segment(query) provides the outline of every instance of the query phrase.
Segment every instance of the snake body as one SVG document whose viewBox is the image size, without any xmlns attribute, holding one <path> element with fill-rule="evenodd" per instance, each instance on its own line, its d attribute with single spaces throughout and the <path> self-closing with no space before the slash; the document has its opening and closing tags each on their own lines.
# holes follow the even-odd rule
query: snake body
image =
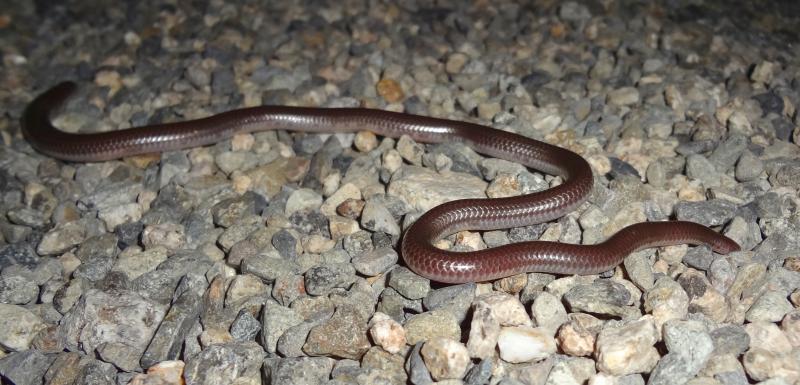
<svg viewBox="0 0 800 385">
<path fill-rule="evenodd" d="M 159 152 L 212 144 L 240 133 L 282 129 L 306 132 L 354 132 L 366 130 L 388 137 L 406 135 L 419 142 L 459 141 L 486 155 L 506 159 L 546 173 L 561 176 L 565 182 L 553 188 L 527 195 L 496 199 L 469 199 L 447 202 L 428 211 L 409 227 L 402 238 L 401 253 L 408 267 L 418 274 L 439 282 L 454 283 L 491 280 L 531 271 L 565 274 L 592 274 L 610 270 L 632 252 L 644 248 L 680 244 L 706 244 L 721 255 L 740 249 L 736 242 L 702 225 L 684 221 L 650 222 L 630 225 L 598 245 L 578 245 L 540 241 L 523 242 L 470 252 L 454 252 L 435 248 L 434 241 L 461 230 L 491 230 L 531 225 L 556 219 L 575 209 L 586 200 L 593 187 L 592 171 L 587 161 L 574 152 L 523 136 L 472 123 L 363 108 L 320 108 L 277 106 L 263 106 L 234 110 L 195 120 L 130 128 L 112 132 L 76 134 L 59 131 L 51 122 L 51 117 L 76 89 L 75 83 L 65 82 L 45 91 L 29 104 L 23 114 L 21 125 L 23 135 L 36 150 L 55 158 L 80 162 L 109 160 L 138 154 Z"/>
</svg>

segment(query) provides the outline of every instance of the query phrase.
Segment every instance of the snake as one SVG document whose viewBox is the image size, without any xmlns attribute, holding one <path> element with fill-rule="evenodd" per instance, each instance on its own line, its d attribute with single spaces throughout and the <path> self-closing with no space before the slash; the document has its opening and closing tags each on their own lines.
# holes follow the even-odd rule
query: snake
<svg viewBox="0 0 800 385">
<path fill-rule="evenodd" d="M 499 198 L 460 199 L 443 203 L 424 213 L 406 229 L 400 240 L 400 253 L 408 268 L 422 277 L 448 284 L 490 281 L 529 272 L 588 275 L 606 272 L 613 269 L 632 253 L 641 249 L 683 244 L 704 245 L 720 255 L 740 250 L 740 246 L 733 240 L 699 223 L 675 220 L 635 223 L 623 228 L 600 243 L 592 244 L 575 244 L 537 240 L 513 243 L 471 251 L 453 251 L 435 247 L 442 238 L 464 230 L 485 231 L 528 226 L 557 219 L 579 208 L 588 198 L 593 190 L 594 176 L 589 163 L 575 152 L 518 134 L 475 123 L 366 108 L 334 108 L 266 105 L 232 110 L 198 119 L 142 126 L 97 133 L 68 133 L 56 128 L 51 121 L 76 89 L 75 82 L 62 82 L 36 96 L 23 111 L 20 124 L 22 135 L 34 149 L 50 157 L 73 162 L 96 162 L 213 144 L 238 134 L 280 129 L 312 133 L 371 131 L 380 136 L 396 138 L 406 135 L 415 141 L 426 143 L 459 142 L 486 156 L 504 159 L 561 178 L 562 182 L 551 188 L 523 195 Z"/>
</svg>

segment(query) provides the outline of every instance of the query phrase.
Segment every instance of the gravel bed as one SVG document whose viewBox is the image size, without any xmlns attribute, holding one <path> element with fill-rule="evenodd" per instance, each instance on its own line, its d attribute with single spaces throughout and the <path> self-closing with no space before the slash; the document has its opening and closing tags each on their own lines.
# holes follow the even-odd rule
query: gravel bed
<svg viewBox="0 0 800 385">
<path fill-rule="evenodd" d="M 692 384 L 800 384 L 800 55 L 797 49 L 800 6 L 792 2 L 756 2 L 734 6 L 723 2 L 612 3 L 608 2 L 420 1 L 79 1 L 59 3 L 15 1 L 0 4 L 0 136 L 0 384 L 238 384 L 525 384 Z M 438 242 L 438 247 L 465 251 L 536 239 L 593 245 L 631 223 L 675 219 L 700 222 L 736 240 L 744 249 L 723 257 L 704 247 L 674 246 L 635 252 L 613 271 L 588 277 L 525 273 L 491 282 L 443 286 L 407 270 L 397 247 L 401 234 L 420 214 L 442 202 L 458 198 L 511 196 L 544 190 L 562 180 L 505 160 L 487 158 L 458 143 L 430 145 L 370 134 L 301 134 L 281 131 L 239 135 L 211 146 L 99 163 L 66 163 L 36 153 L 20 136 L 19 119 L 27 103 L 41 91 L 63 80 L 76 80 L 82 87 L 54 121 L 65 132 L 95 132 L 203 117 L 223 111 L 264 104 L 376 108 L 480 123 L 570 148 L 591 162 L 597 185 L 586 205 L 552 223 L 499 231 L 457 233 Z"/>
</svg>

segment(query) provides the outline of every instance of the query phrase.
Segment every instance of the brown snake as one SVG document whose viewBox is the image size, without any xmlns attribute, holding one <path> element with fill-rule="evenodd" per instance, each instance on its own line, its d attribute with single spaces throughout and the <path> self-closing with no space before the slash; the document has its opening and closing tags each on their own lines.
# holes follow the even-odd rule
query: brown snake
<svg viewBox="0 0 800 385">
<path fill-rule="evenodd" d="M 366 130 L 388 137 L 407 135 L 417 141 L 433 143 L 447 141 L 459 141 L 484 154 L 513 161 L 543 172 L 564 177 L 564 183 L 547 190 L 526 195 L 499 199 L 466 199 L 444 203 L 425 213 L 407 230 L 402 239 L 401 252 L 406 264 L 416 273 L 436 281 L 452 283 L 490 280 L 531 271 L 565 274 L 589 274 L 607 271 L 617 265 L 630 253 L 643 248 L 679 244 L 705 244 L 722 255 L 740 249 L 736 242 L 700 224 L 682 221 L 638 223 L 624 228 L 602 243 L 594 245 L 578 245 L 541 241 L 523 242 L 471 252 L 455 252 L 438 249 L 432 243 L 442 237 L 463 230 L 490 230 L 524 226 L 550 221 L 575 209 L 586 200 L 592 189 L 593 177 L 589 164 L 574 152 L 519 135 L 472 123 L 370 109 L 352 108 L 323 108 L 264 106 L 233 110 L 201 119 L 131 128 L 112 132 L 85 134 L 64 133 L 52 125 L 51 116 L 75 89 L 75 83 L 65 82 L 50 89 L 33 100 L 24 112 L 21 123 L 23 135 L 35 149 L 52 157 L 72 161 L 101 161 L 138 154 L 159 152 L 212 144 L 239 133 L 281 129 L 308 132 L 354 132 Z"/>
</svg>

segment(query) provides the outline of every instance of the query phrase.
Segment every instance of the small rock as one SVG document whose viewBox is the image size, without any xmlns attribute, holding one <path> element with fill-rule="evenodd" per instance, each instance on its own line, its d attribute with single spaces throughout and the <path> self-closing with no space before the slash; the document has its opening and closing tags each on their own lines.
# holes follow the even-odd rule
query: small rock
<svg viewBox="0 0 800 385">
<path fill-rule="evenodd" d="M 764 83 L 769 84 L 773 77 L 774 72 L 776 68 L 775 64 L 769 61 L 764 60 L 760 62 L 755 66 L 750 75 L 750 79 L 754 82 Z"/>
<path fill-rule="evenodd" d="M 778 291 L 766 291 L 756 300 L 747 312 L 744 319 L 751 322 L 763 321 L 768 322 L 778 322 L 782 320 L 787 313 L 793 310 L 793 306 L 784 294 Z"/>
<path fill-rule="evenodd" d="M 710 332 L 710 335 L 713 341 L 715 349 L 714 354 L 718 356 L 727 354 L 732 355 L 737 357 L 746 351 L 750 344 L 750 337 L 745 330 L 741 326 L 728 324 L 720 327 Z"/>
<path fill-rule="evenodd" d="M 795 347 L 795 348 L 800 347 L 800 310 L 796 309 L 786 314 L 781 323 L 781 330 L 786 334 L 791 345 Z"/>
<path fill-rule="evenodd" d="M 443 309 L 452 313 L 460 324 L 465 319 L 468 311 L 474 299 L 477 285 L 473 282 L 459 285 L 452 285 L 429 291 L 423 301 L 425 308 L 429 310 Z"/>
<path fill-rule="evenodd" d="M 378 143 L 377 138 L 375 134 L 369 131 L 359 131 L 355 136 L 354 140 L 354 144 L 356 148 L 361 152 L 367 152 L 371 151 L 377 147 Z"/>
<path fill-rule="evenodd" d="M 744 368 L 749 377 L 757 381 L 762 381 L 774 378 L 781 378 L 791 384 L 800 379 L 800 363 L 793 355 L 776 353 L 765 349 L 757 348 L 752 348 L 745 353 L 742 360 Z"/>
<path fill-rule="evenodd" d="M 388 286 L 394 288 L 400 294 L 409 299 L 421 299 L 430 291 L 430 280 L 422 277 L 416 274 L 404 267 L 398 266 L 390 272 Z"/>
<path fill-rule="evenodd" d="M 640 100 L 640 96 L 639 92 L 636 88 L 632 87 L 621 87 L 623 88 L 616 89 L 608 93 L 607 100 L 609 104 L 619 106 L 624 106 L 628 105 L 637 104 Z"/>
<path fill-rule="evenodd" d="M 645 316 L 637 320 L 618 326 L 610 326 L 603 329 L 598 335 L 596 345 L 596 354 L 598 369 L 614 375 L 621 376 L 636 373 L 646 373 L 651 371 L 661 357 L 654 345 L 658 340 L 657 330 L 653 318 L 649 316 Z"/>
<path fill-rule="evenodd" d="M 6 356 L 0 358 L 0 377 L 9 382 L 18 385 L 35 385 L 42 384 L 47 370 L 52 364 L 56 357 L 52 355 L 46 355 L 36 350 L 28 350 L 28 351 L 12 353 Z"/>
<path fill-rule="evenodd" d="M 273 302 L 267 302 L 261 312 L 261 343 L 269 353 L 275 353 L 279 338 L 283 335 L 283 333 L 291 327 L 303 322 L 303 319 L 293 310 L 287 307 L 284 307 Z"/>
<path fill-rule="evenodd" d="M 406 345 L 405 329 L 398 323 L 384 313 L 376 312 L 371 321 L 370 334 L 374 342 L 379 345 L 385 350 L 390 353 L 395 354 L 399 353 Z"/>
<path fill-rule="evenodd" d="M 750 337 L 750 349 L 759 348 L 777 354 L 783 354 L 791 352 L 793 348 L 789 342 L 787 337 L 779 327 L 773 323 L 760 321 L 746 324 L 744 328 L 747 333 Z"/>
<path fill-rule="evenodd" d="M 447 338 L 454 340 L 460 340 L 461 334 L 460 328 L 455 318 L 451 313 L 444 310 L 434 310 L 411 316 L 404 325 L 406 333 L 406 338 L 409 345 L 416 345 L 417 343 L 427 341 L 437 337 Z"/>
<path fill-rule="evenodd" d="M 568 321 L 567 313 L 563 305 L 558 298 L 547 292 L 542 292 L 535 299 L 531 307 L 531 312 L 536 325 L 544 330 L 549 331 L 551 335 L 555 335 L 555 333 L 562 325 Z"/>
<path fill-rule="evenodd" d="M 426 168 L 411 166 L 403 166 L 394 174 L 387 190 L 387 194 L 399 197 L 417 212 L 425 212 L 442 203 L 458 199 L 479 198 L 485 198 L 486 182 L 470 174 L 452 172 L 441 174 Z"/>
<path fill-rule="evenodd" d="M 245 342 L 228 342 L 212 345 L 187 360 L 183 376 L 187 384 L 199 384 L 250 383 L 260 380 L 264 354 L 263 349 L 256 342 L 249 341 Z"/>
<path fill-rule="evenodd" d="M 45 329 L 46 325 L 40 317 L 28 310 L 20 306 L 0 303 L 0 346 L 7 351 L 21 351 L 29 349 L 31 342 L 39 331 Z"/>
<path fill-rule="evenodd" d="M 39 286 L 31 279 L 32 277 L 21 274 L 10 274 L 10 268 L 6 268 L 0 276 L 0 303 L 5 304 L 15 304 L 22 305 L 30 303 L 38 298 L 39 294 Z"/>
<path fill-rule="evenodd" d="M 145 247 L 147 249 L 157 246 L 161 246 L 165 247 L 170 251 L 175 251 L 183 247 L 186 242 L 186 237 L 184 227 L 183 225 L 172 223 L 161 223 L 163 224 L 150 225 L 145 227 L 142 233 L 142 243 Z"/>
<path fill-rule="evenodd" d="M 350 305 L 339 305 L 330 319 L 311 329 L 307 340 L 302 350 L 310 355 L 329 355 L 342 358 L 359 359 L 366 353 L 370 346 L 367 336 L 367 325 L 366 320 L 362 319 L 359 311 Z"/>
<path fill-rule="evenodd" d="M 599 279 L 588 285 L 578 285 L 572 288 L 565 294 L 563 298 L 573 313 L 579 311 L 625 317 L 638 316 L 639 310 L 631 306 L 632 302 L 631 294 L 621 283 L 606 279 Z"/>
<path fill-rule="evenodd" d="M 559 329 L 557 339 L 558 337 L 559 345 L 564 353 L 573 356 L 588 356 L 593 353 L 595 345 L 595 335 L 593 334 L 578 322 L 570 321 Z"/>
<path fill-rule="evenodd" d="M 697 374 L 706 364 L 714 348 L 711 337 L 705 329 L 703 324 L 698 321 L 691 321 L 673 320 L 664 325 L 664 337 L 669 353 L 660 360 L 651 374 L 650 383 L 655 384 L 669 384 L 686 382 Z"/>
<path fill-rule="evenodd" d="M 675 207 L 676 216 L 678 220 L 684 220 L 702 224 L 706 226 L 717 226 L 725 224 L 733 218 L 736 208 L 736 204 L 723 200 L 715 199 L 710 201 L 690 202 L 680 202 Z"/>
<path fill-rule="evenodd" d="M 231 325 L 230 333 L 234 340 L 241 341 L 249 341 L 254 340 L 256 336 L 261 330 L 261 325 L 257 319 L 253 315 L 246 311 L 242 310 L 237 316 Z"/>
<path fill-rule="evenodd" d="M 305 274 L 305 286 L 306 292 L 312 295 L 323 295 L 328 293 L 334 288 L 346 288 L 356 279 L 355 270 L 352 264 L 348 263 L 338 263 L 334 264 L 328 264 L 314 267 L 308 270 Z"/>
<path fill-rule="evenodd" d="M 323 200 L 320 194 L 308 188 L 302 188 L 292 192 L 286 202 L 285 211 L 285 215 L 288 217 L 297 212 L 316 210 L 322 205 Z"/>
<path fill-rule="evenodd" d="M 667 322 L 671 320 L 682 319 L 688 314 L 689 302 L 689 297 L 683 289 L 680 284 L 667 277 L 658 280 L 653 288 L 646 293 L 644 297 L 644 307 L 645 311 L 653 315 L 654 321 L 659 329 Z"/>
<path fill-rule="evenodd" d="M 336 361 L 327 357 L 314 357 L 280 358 L 267 358 L 264 362 L 264 377 L 270 381 L 266 383 L 270 385 L 291 384 L 322 384 L 327 382 L 331 376 L 331 372 Z"/>
<path fill-rule="evenodd" d="M 387 102 L 391 103 L 395 103 L 401 101 L 405 97 L 402 89 L 399 83 L 392 79 L 382 79 L 377 83 L 376 89 L 379 95 L 384 98 Z"/>
<path fill-rule="evenodd" d="M 416 344 L 409 354 L 404 368 L 409 375 L 409 381 L 415 385 L 420 385 L 431 384 L 433 380 L 429 371 L 425 364 L 421 354 L 421 350 L 423 346 L 423 342 Z"/>
<path fill-rule="evenodd" d="M 367 276 L 376 276 L 382 274 L 395 265 L 399 258 L 397 253 L 392 247 L 384 247 L 363 253 L 353 258 L 351 262 L 355 268 L 357 272 Z"/>
<path fill-rule="evenodd" d="M 445 338 L 436 338 L 425 342 L 421 350 L 421 354 L 434 380 L 459 379 L 463 377 L 465 373 L 470 360 L 466 347 L 462 344 L 453 340 Z"/>
<path fill-rule="evenodd" d="M 62 253 L 79 244 L 84 241 L 87 235 L 85 224 L 81 220 L 63 223 L 58 225 L 44 235 L 37 248 L 37 253 L 41 255 L 49 255 Z"/>
<path fill-rule="evenodd" d="M 540 360 L 548 357 L 556 352 L 556 347 L 555 340 L 550 335 L 550 331 L 539 328 L 535 328 L 527 326 L 519 326 L 515 327 L 506 327 L 502 328 L 499 334 L 497 342 L 501 358 L 505 361 L 513 363 L 529 362 L 535 360 Z"/>
<path fill-rule="evenodd" d="M 361 214 L 361 223 L 362 227 L 373 232 L 378 231 L 395 236 L 399 236 L 401 231 L 399 225 L 394 219 L 390 211 L 383 205 L 370 199 L 366 203 Z"/>
</svg>

